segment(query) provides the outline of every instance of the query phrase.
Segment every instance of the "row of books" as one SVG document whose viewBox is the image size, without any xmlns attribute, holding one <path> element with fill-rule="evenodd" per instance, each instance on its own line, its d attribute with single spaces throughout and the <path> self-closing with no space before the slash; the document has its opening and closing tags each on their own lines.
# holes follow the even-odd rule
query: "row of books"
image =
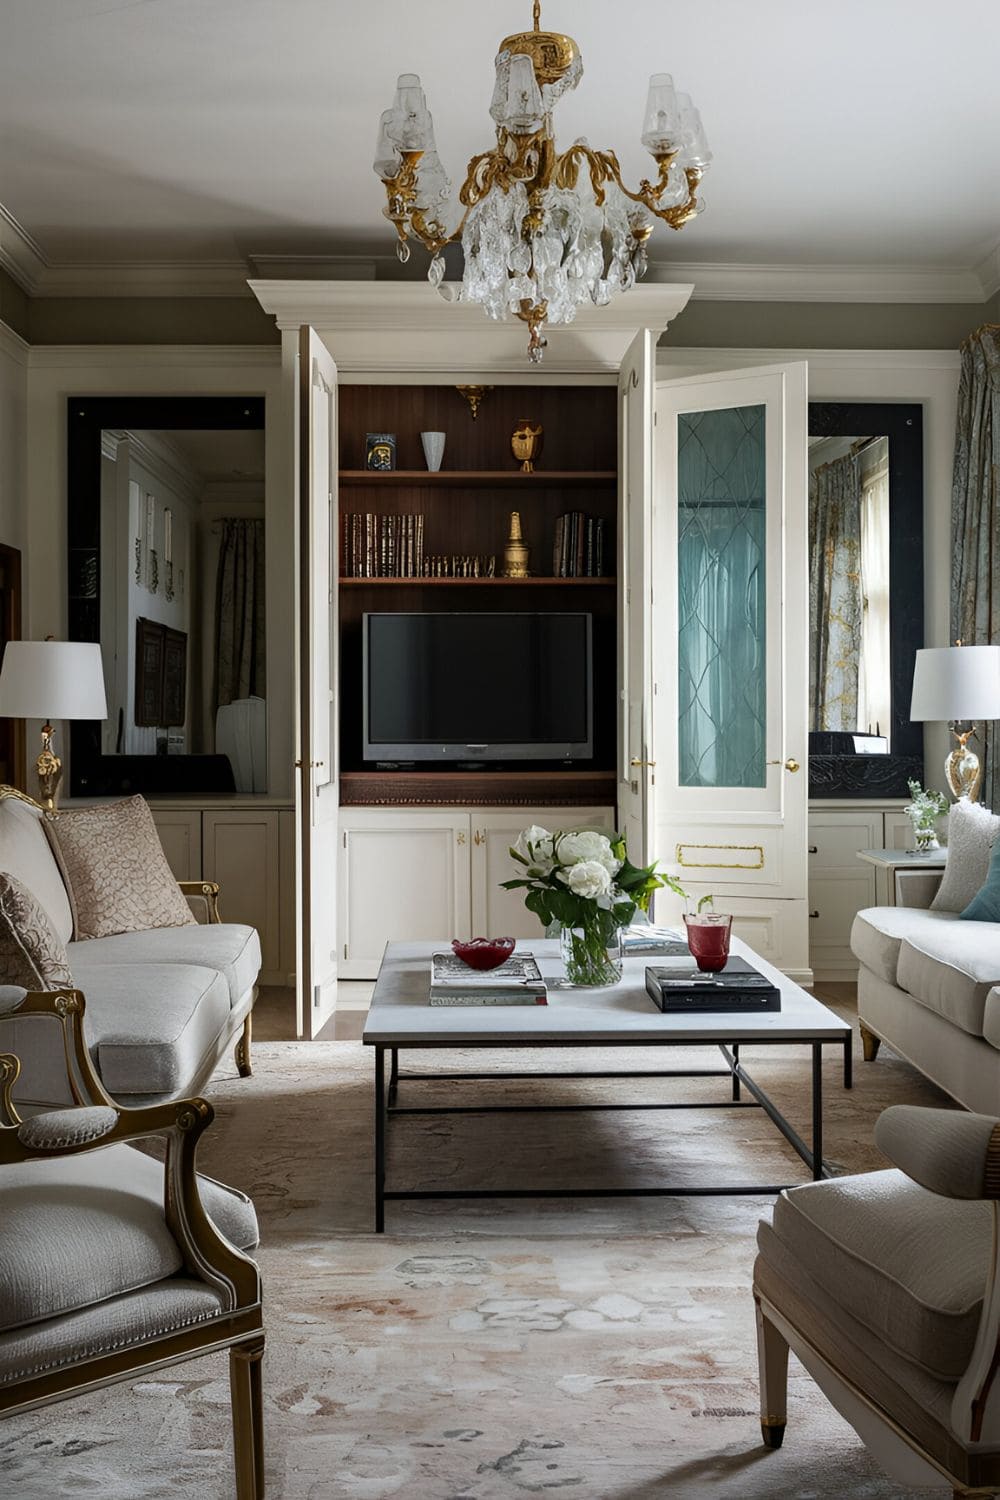
<svg viewBox="0 0 1000 1500">
<path fill-rule="evenodd" d="M 556 521 L 553 546 L 552 571 L 554 577 L 607 577 L 610 561 L 606 545 L 606 520 L 602 517 L 593 517 L 577 510 L 559 516 Z"/>
<path fill-rule="evenodd" d="M 420 577 L 424 570 L 424 515 L 417 513 L 390 514 L 378 513 L 349 513 L 342 516 L 342 571 L 344 577 Z"/>
</svg>

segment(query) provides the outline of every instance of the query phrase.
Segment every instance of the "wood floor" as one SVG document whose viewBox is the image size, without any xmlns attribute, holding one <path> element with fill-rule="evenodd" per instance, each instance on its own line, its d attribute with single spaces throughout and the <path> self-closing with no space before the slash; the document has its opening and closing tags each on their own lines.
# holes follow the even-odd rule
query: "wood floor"
<svg viewBox="0 0 1000 1500">
<path fill-rule="evenodd" d="M 253 1031 L 255 1040 L 295 1040 L 295 994 L 292 988 L 262 985 L 254 1011 Z M 319 1034 L 319 1040 L 352 1040 L 361 1038 L 373 984 L 369 983 L 346 982 L 339 985 L 336 1012 Z M 856 987 L 854 983 L 832 982 L 815 984 L 812 992 L 818 1000 L 842 1014 L 856 1012 Z"/>
</svg>

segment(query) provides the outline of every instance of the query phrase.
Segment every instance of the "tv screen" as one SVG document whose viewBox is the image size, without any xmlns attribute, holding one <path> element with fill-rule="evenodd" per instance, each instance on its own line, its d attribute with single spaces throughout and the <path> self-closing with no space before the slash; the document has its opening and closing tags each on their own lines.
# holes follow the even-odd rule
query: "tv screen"
<svg viewBox="0 0 1000 1500">
<path fill-rule="evenodd" d="M 591 615 L 584 613 L 453 613 L 367 613 L 363 618 L 363 755 L 366 760 L 460 761 L 586 759 L 593 755 Z"/>
</svg>

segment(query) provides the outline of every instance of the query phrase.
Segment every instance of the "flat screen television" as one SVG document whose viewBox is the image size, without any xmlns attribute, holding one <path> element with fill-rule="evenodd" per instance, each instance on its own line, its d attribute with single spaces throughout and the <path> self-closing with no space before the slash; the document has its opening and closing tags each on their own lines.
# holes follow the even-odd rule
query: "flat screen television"
<svg viewBox="0 0 1000 1500">
<path fill-rule="evenodd" d="M 592 619 L 588 613 L 471 612 L 409 613 L 368 613 L 363 616 L 363 756 L 366 761 L 470 762 L 567 760 L 590 759 L 593 754 L 593 704 Z"/>
</svg>

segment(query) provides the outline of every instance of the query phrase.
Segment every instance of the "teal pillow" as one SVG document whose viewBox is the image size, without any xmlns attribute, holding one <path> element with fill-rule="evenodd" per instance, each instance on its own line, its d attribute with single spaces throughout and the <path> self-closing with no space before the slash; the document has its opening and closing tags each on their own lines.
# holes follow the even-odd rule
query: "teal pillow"
<svg viewBox="0 0 1000 1500">
<path fill-rule="evenodd" d="M 1000 837 L 994 842 L 985 883 L 969 903 L 959 914 L 960 919 L 975 921 L 1000 923 Z"/>
</svg>

